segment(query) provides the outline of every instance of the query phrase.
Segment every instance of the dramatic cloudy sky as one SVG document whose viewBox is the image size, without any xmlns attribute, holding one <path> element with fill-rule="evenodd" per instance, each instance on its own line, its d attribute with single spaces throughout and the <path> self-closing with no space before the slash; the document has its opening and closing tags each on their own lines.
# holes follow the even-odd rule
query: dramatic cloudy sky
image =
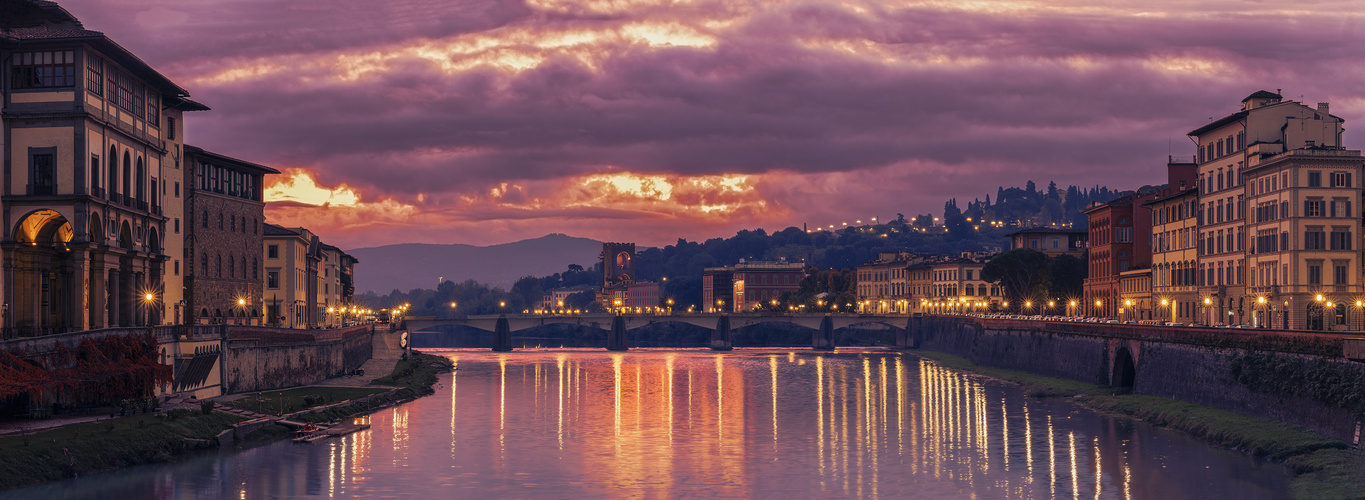
<svg viewBox="0 0 1365 500">
<path fill-rule="evenodd" d="M 1166 154 L 1193 154 L 1185 132 L 1238 109 L 1239 100 L 1257 89 L 1281 89 L 1289 99 L 1331 102 L 1333 114 L 1347 118 L 1347 145 L 1365 146 L 1350 124 L 1365 123 L 1365 1 L 1034 1 L 526 0 L 67 0 L 60 3 L 94 30 L 102 30 L 214 108 L 187 118 L 188 141 L 214 151 L 277 167 L 286 173 L 268 181 L 268 218 L 280 224 L 309 226 L 343 249 L 400 242 L 495 244 L 557 232 L 600 239 L 651 244 L 729 235 L 738 229 L 814 226 L 940 211 L 947 197 L 973 199 L 1028 180 L 1125 188 L 1163 182 Z"/>
</svg>

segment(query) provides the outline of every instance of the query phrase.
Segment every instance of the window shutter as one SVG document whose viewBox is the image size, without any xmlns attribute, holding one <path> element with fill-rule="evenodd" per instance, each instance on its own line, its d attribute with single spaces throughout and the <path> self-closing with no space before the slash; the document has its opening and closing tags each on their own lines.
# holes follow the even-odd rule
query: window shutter
<svg viewBox="0 0 1365 500">
<path fill-rule="evenodd" d="M 1330 212 L 1329 216 L 1331 217 L 1335 217 L 1337 216 L 1336 211 L 1336 205 L 1338 205 L 1334 202 L 1330 202 L 1332 203 L 1328 203 L 1330 207 Z"/>
<path fill-rule="evenodd" d="M 1310 204 L 1313 202 L 1305 200 L 1304 203 L 1304 211 L 1303 216 L 1307 216 L 1311 213 Z"/>
<path fill-rule="evenodd" d="M 1345 184 L 1341 187 L 1353 187 L 1352 178 L 1352 174 L 1348 172 L 1344 174 L 1344 180 Z"/>
<path fill-rule="evenodd" d="M 1352 202 L 1348 200 L 1345 203 L 1345 214 L 1343 214 L 1343 217 L 1354 217 L 1354 213 L 1352 210 Z"/>
</svg>

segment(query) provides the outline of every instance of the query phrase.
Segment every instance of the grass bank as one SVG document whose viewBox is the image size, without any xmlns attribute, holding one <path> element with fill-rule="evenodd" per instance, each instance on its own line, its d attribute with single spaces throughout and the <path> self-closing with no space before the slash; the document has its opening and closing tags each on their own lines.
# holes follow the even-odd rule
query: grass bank
<svg viewBox="0 0 1365 500">
<path fill-rule="evenodd" d="M 396 390 L 381 389 L 389 392 L 360 399 L 349 404 L 335 406 L 296 417 L 297 420 L 316 422 L 337 421 L 360 414 L 369 413 L 375 409 L 415 399 L 433 393 L 438 374 L 450 371 L 453 365 L 448 358 L 415 352 L 397 362 L 393 371 L 390 375 L 376 379 L 371 384 L 396 387 Z"/>
<path fill-rule="evenodd" d="M 0 489 L 23 487 L 132 465 L 170 461 L 178 455 L 196 450 L 218 447 L 215 435 L 244 419 L 236 416 L 216 412 L 206 415 L 199 411 L 181 409 L 167 412 L 140 415 L 74 425 L 22 435 L 13 435 L 0 438 L 0 455 L 6 458 L 0 461 Z"/>
<path fill-rule="evenodd" d="M 363 397 L 384 392 L 390 389 L 375 387 L 347 387 L 310 386 L 283 390 L 265 391 L 236 399 L 225 403 L 234 407 L 268 415 L 282 415 L 305 409 Z"/>
<path fill-rule="evenodd" d="M 992 378 L 1021 385 L 1027 394 L 1037 397 L 1068 397 L 1081 406 L 1097 411 L 1126 416 L 1188 433 L 1220 446 L 1229 447 L 1281 461 L 1296 473 L 1290 490 L 1295 498 L 1365 498 L 1365 451 L 1348 449 L 1345 443 L 1329 438 L 1301 426 L 1216 409 L 1163 397 L 1115 393 L 1113 388 L 1011 370 L 980 366 L 962 357 L 931 351 L 915 351 L 916 355 L 931 359 L 951 368 L 977 373 Z"/>
</svg>

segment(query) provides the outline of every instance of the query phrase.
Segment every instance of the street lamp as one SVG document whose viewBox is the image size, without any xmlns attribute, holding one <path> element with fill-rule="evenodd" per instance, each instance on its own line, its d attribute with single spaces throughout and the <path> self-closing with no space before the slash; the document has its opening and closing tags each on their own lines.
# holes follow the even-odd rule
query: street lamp
<svg viewBox="0 0 1365 500">
<path fill-rule="evenodd" d="M 1169 307 L 1169 300 L 1165 298 L 1160 299 L 1160 304 L 1164 310 Z M 1172 311 L 1171 319 L 1172 323 L 1175 320 L 1174 311 Z M 1163 312 L 1163 316 L 1165 315 Z"/>
<path fill-rule="evenodd" d="M 156 298 L 156 294 L 149 292 L 143 296 L 144 306 L 146 310 L 147 320 L 147 325 L 152 327 L 151 313 L 152 309 L 155 304 Z"/>
</svg>

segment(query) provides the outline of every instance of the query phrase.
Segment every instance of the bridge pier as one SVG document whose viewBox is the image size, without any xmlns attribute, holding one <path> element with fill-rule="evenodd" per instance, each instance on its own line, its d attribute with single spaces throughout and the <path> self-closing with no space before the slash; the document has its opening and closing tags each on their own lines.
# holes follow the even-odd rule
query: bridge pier
<svg viewBox="0 0 1365 500">
<path fill-rule="evenodd" d="M 496 320 L 493 338 L 493 346 L 492 350 L 496 352 L 509 352 L 513 350 L 511 339 L 510 328 L 508 320 L 504 314 Z"/>
<path fill-rule="evenodd" d="M 821 321 L 819 329 L 813 333 L 812 345 L 813 349 L 820 350 L 835 350 L 834 346 L 833 321 L 831 316 L 825 315 Z"/>
<path fill-rule="evenodd" d="M 625 317 L 618 315 L 613 317 L 611 330 L 608 332 L 607 341 L 607 350 L 614 351 L 624 351 L 628 350 L 626 338 Z"/>
<path fill-rule="evenodd" d="M 920 344 L 922 325 L 924 319 L 922 313 L 914 313 L 907 321 L 904 331 L 897 334 L 896 345 L 899 348 L 918 349 Z"/>
<path fill-rule="evenodd" d="M 730 317 L 722 315 L 718 318 L 716 327 L 713 333 L 711 343 L 711 349 L 721 351 L 727 351 L 732 350 L 733 346 L 730 325 Z"/>
</svg>

